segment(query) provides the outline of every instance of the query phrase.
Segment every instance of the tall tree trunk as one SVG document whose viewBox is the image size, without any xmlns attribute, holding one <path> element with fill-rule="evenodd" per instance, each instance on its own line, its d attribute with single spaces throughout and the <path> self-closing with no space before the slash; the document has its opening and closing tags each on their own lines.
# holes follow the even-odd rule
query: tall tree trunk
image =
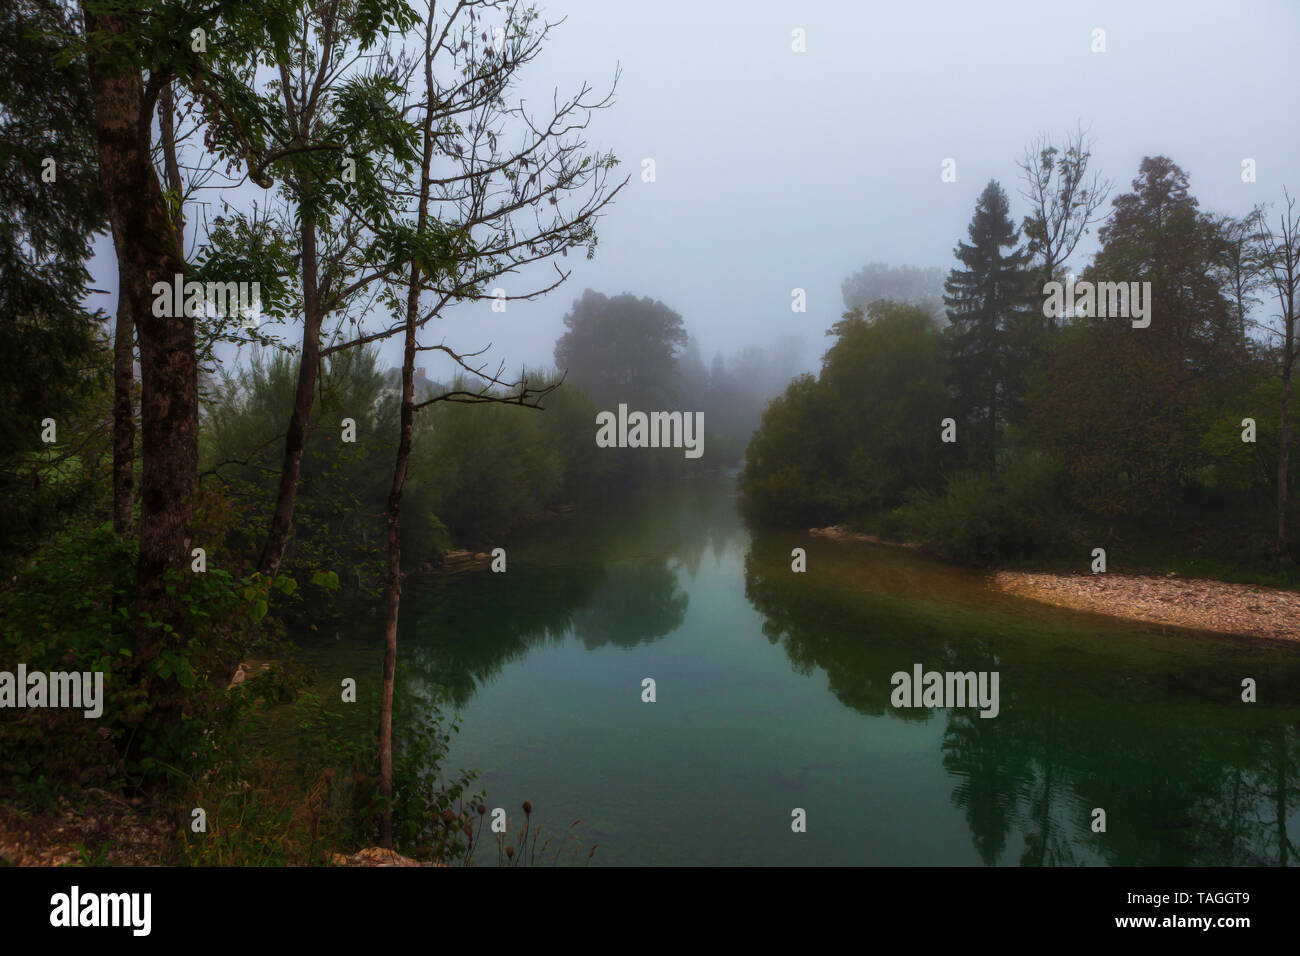
<svg viewBox="0 0 1300 956">
<path fill-rule="evenodd" d="M 113 435 L 113 523 L 115 532 L 122 537 L 130 536 L 134 529 L 134 497 L 135 429 L 132 389 L 134 385 L 134 323 L 127 288 L 129 281 L 124 269 L 119 266 L 118 284 L 119 288 L 114 344 Z"/>
<path fill-rule="evenodd" d="M 113 467 L 113 521 L 115 531 L 122 536 L 129 536 L 134 530 L 135 415 L 133 402 L 135 325 L 132 312 L 123 293 L 131 281 L 119 268 L 119 301 L 114 338 Z M 172 87 L 170 83 L 161 90 L 158 108 L 168 190 L 179 194 L 181 184 L 174 134 L 174 108 Z M 173 218 L 177 244 L 183 249 L 183 214 L 178 203 Z"/>
<path fill-rule="evenodd" d="M 399 442 L 387 506 L 388 594 L 382 684 L 379 740 L 380 752 L 380 793 L 383 803 L 380 840 L 383 847 L 392 849 L 392 803 L 393 781 L 392 748 L 392 722 L 397 646 L 397 628 L 402 586 L 400 547 L 400 506 L 409 464 L 414 418 L 414 371 L 421 271 L 418 261 L 412 261 L 406 303 Z M 433 151 L 432 123 L 435 100 L 432 71 L 432 14 L 426 19 L 424 45 L 426 94 L 422 127 L 423 148 L 416 228 L 418 236 L 423 236 L 427 227 L 431 164 Z"/>
<path fill-rule="evenodd" d="M 419 296 L 419 266 L 413 263 L 408 293 L 402 378 L 402 397 L 400 415 L 400 434 L 393 477 L 387 504 L 387 614 L 385 626 L 385 650 L 383 664 L 379 738 L 380 754 L 380 794 L 383 799 L 383 815 L 381 821 L 381 846 L 392 849 L 392 806 L 393 776 L 392 753 L 392 721 L 397 645 L 397 628 L 402 586 L 400 543 L 400 506 L 409 464 L 414 414 L 414 365 L 416 350 L 415 327 Z"/>
<path fill-rule="evenodd" d="M 139 531 L 138 606 L 141 611 L 166 618 L 179 599 L 166 594 L 162 579 L 167 569 L 182 567 L 187 561 L 185 542 L 192 516 L 197 478 L 197 368 L 193 319 L 183 314 L 156 316 L 151 308 L 154 283 L 170 283 L 186 269 L 150 155 L 151 112 L 139 70 L 118 65 L 102 57 L 103 44 L 91 44 L 90 63 L 98 143 L 100 181 L 108 210 L 119 266 L 119 312 L 131 316 L 138 334 L 141 361 L 141 511 Z M 85 11 L 87 33 L 123 37 L 129 32 L 118 16 Z M 142 629 L 140 642 L 151 642 Z"/>
<path fill-rule="evenodd" d="M 313 218 L 304 217 L 301 228 L 303 288 L 304 296 L 304 329 L 302 350 L 294 403 L 286 436 L 279 488 L 268 534 L 260 557 L 259 568 L 263 574 L 275 576 L 284 557 L 291 528 L 302 462 L 320 362 L 320 333 L 323 317 L 320 307 L 316 223 Z"/>
</svg>

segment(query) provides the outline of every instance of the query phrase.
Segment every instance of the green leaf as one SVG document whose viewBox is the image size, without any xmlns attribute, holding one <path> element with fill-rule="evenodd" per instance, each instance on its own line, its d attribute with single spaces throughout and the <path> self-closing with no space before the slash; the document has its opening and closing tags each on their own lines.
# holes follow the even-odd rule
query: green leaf
<svg viewBox="0 0 1300 956">
<path fill-rule="evenodd" d="M 336 590 L 339 586 L 339 581 L 337 573 L 331 570 L 326 572 L 314 571 L 311 578 L 313 585 L 330 590 Z"/>
</svg>

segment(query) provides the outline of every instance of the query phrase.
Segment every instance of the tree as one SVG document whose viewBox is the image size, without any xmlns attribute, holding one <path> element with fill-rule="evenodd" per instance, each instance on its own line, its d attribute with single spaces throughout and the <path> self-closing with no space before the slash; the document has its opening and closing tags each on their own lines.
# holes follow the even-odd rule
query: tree
<svg viewBox="0 0 1300 956">
<path fill-rule="evenodd" d="M 891 266 L 882 262 L 870 262 L 842 282 L 842 294 L 846 311 L 859 310 L 865 314 L 875 301 L 884 300 L 921 307 L 941 324 L 947 320 L 943 306 L 944 276 L 939 268 L 921 268 L 910 266 Z"/>
<path fill-rule="evenodd" d="M 164 91 L 177 84 L 194 96 L 202 113 L 206 147 L 216 156 L 234 164 L 249 163 L 254 181 L 269 183 L 249 159 L 264 141 L 259 119 L 260 101 L 249 84 L 258 63 L 285 57 L 295 5 L 285 0 L 215 3 L 204 8 L 177 2 L 82 0 L 84 32 L 70 39 L 74 51 L 84 50 L 90 73 L 98 151 L 99 180 L 110 220 L 119 269 L 119 324 L 132 323 L 139 344 L 141 375 L 141 506 L 136 605 L 145 616 L 179 619 L 180 591 L 162 583 L 167 571 L 181 571 L 189 559 L 186 544 L 196 490 L 198 383 L 195 310 L 188 303 L 155 310 L 155 287 L 169 287 L 189 273 L 177 231 L 174 204 L 163 191 L 152 155 L 154 112 Z M 141 660 L 150 659 L 164 631 L 140 628 Z M 382 4 L 363 6 L 357 16 L 377 24 L 392 16 Z"/>
<path fill-rule="evenodd" d="M 141 370 L 142 499 L 139 532 L 138 611 L 161 614 L 174 604 L 163 589 L 163 574 L 170 568 L 180 568 L 186 559 L 184 544 L 192 514 L 196 483 L 198 402 L 193 323 L 185 314 L 153 316 L 151 290 L 157 282 L 169 285 L 186 270 L 177 236 L 151 158 L 152 115 L 161 85 L 169 79 L 169 52 L 161 39 L 146 32 L 156 25 L 139 10 L 87 0 L 82 4 L 95 113 L 100 183 L 108 211 L 119 266 L 119 324 L 129 319 L 139 336 Z M 177 36 L 189 36 L 180 10 L 168 9 Z"/>
<path fill-rule="evenodd" d="M 432 127 L 436 150 L 429 173 L 427 209 L 441 229 L 421 236 L 398 214 L 422 193 L 400 169 L 387 169 L 382 154 L 400 157 L 403 136 L 418 142 L 417 128 L 405 115 L 423 106 L 408 101 L 397 107 L 393 98 L 422 64 L 420 57 L 380 57 L 366 79 L 340 79 L 347 69 L 336 52 L 334 71 L 307 71 L 297 86 L 283 75 L 277 90 L 285 99 L 285 116 L 295 116 L 327 98 L 309 89 L 337 90 L 335 112 L 351 134 L 329 136 L 314 126 L 300 129 L 318 148 L 285 140 L 275 154 L 298 167 L 314 164 L 319 171 L 297 181 L 295 203 L 305 203 L 304 183 L 344 210 L 343 227 L 317 231 L 343 237 L 328 254 L 320 253 L 321 276 L 303 276 L 304 356 L 295 416 L 286 439 L 281 489 L 260 564 L 267 572 L 279 564 L 291 530 L 301 428 L 306 428 L 314 364 L 338 352 L 406 333 L 405 312 L 391 302 L 389 312 L 403 319 L 367 330 L 365 309 L 348 315 L 345 304 L 376 282 L 406 271 L 414 255 L 431 263 L 450 253 L 456 260 L 446 269 L 423 268 L 423 281 L 436 298 L 422 307 L 415 323 L 421 329 L 456 301 L 490 299 L 494 302 L 534 298 L 560 285 L 569 274 L 555 266 L 555 276 L 529 282 L 511 292 L 487 284 L 585 245 L 589 258 L 595 250 L 594 221 L 624 184 L 609 188 L 608 175 L 617 163 L 612 154 L 589 154 L 580 135 L 594 110 L 608 106 L 613 93 L 593 102 L 586 84 L 571 99 L 557 100 L 544 121 L 506 99 L 554 26 L 514 0 L 463 0 L 441 18 L 432 47 Z M 355 189 L 324 184 L 343 159 L 330 143 L 344 141 L 357 164 Z M 318 24 L 322 47 L 341 42 L 328 8 Z M 302 263 L 315 262 L 316 239 L 303 231 Z M 323 324 L 337 311 L 339 320 L 331 331 Z M 472 375 L 484 371 L 453 359 Z M 308 63 L 322 57 L 303 51 Z M 479 354 L 448 351 L 449 357 Z M 438 248 L 417 247 L 432 240 Z"/>
<path fill-rule="evenodd" d="M 760 427 L 747 445 L 742 483 L 747 507 L 759 516 L 780 524 L 834 521 L 852 515 L 882 510 L 899 504 L 908 489 L 933 483 L 941 468 L 941 451 L 935 436 L 946 405 L 943 343 L 936 325 L 922 307 L 877 301 L 870 315 L 851 311 L 830 330 L 837 340 L 826 353 L 819 377 L 799 376 L 764 410 Z"/>
<path fill-rule="evenodd" d="M 590 165 L 589 159 L 570 165 L 573 144 L 559 143 L 548 157 L 534 158 L 540 173 L 556 162 L 555 183 L 528 199 L 523 189 L 538 177 L 535 173 L 521 186 L 517 170 L 535 149 L 545 150 L 550 132 L 522 154 L 504 160 L 497 153 L 497 133 L 488 129 L 516 68 L 533 56 L 550 25 L 537 23 L 533 11 L 487 1 L 479 6 L 506 10 L 500 51 L 490 46 L 480 50 L 475 43 L 475 14 L 457 24 L 461 3 L 438 30 L 432 3 L 428 10 L 423 41 L 423 102 L 418 105 L 421 157 L 415 189 L 415 229 L 401 238 L 409 266 L 400 313 L 403 331 L 403 358 L 399 438 L 387 509 L 387 606 L 380 717 L 380 794 L 384 805 L 380 828 L 381 845 L 391 848 L 393 837 L 392 808 L 393 779 L 392 726 L 398 623 L 402 585 L 401 554 L 401 507 L 411 454 L 415 412 L 438 403 L 507 404 L 536 409 L 557 384 L 531 385 L 526 374 L 513 384 L 470 364 L 471 356 L 443 344 L 421 347 L 417 334 L 458 291 L 473 296 L 483 277 L 508 272 L 528 257 L 515 250 L 510 212 L 537 204 L 544 194 L 555 204 L 555 194 L 590 182 L 581 172 Z M 478 136 L 489 137 L 486 167 L 482 166 L 477 135 L 457 149 L 469 166 L 471 188 L 480 192 L 461 210 L 470 212 L 469 222 L 445 222 L 430 214 L 435 182 L 432 167 L 439 138 L 449 133 L 446 92 L 435 79 L 434 60 L 451 35 L 450 49 L 469 51 L 471 65 L 477 61 L 484 69 L 466 69 L 466 74 L 486 77 L 485 88 L 470 98 L 468 108 L 477 123 Z M 478 389 L 454 386 L 417 403 L 414 392 L 415 355 L 422 350 L 438 350 L 486 384 Z M 595 205 L 586 205 L 575 219 L 560 219 L 534 238 L 534 247 L 563 253 L 578 241 L 595 245 L 594 217 L 606 202 L 598 179 Z M 497 233 L 488 243 L 500 260 L 483 259 L 470 241 L 472 226 L 495 222 Z M 487 212 L 483 197 L 493 195 L 493 182 L 499 173 L 509 184 L 506 205 Z M 433 296 L 434 308 L 426 312 L 420 302 L 425 293 Z M 612 169 L 612 156 L 597 162 L 598 168 Z"/>
<path fill-rule="evenodd" d="M 1027 253 L 1017 246 L 1018 234 L 1011 221 L 1006 194 L 998 183 L 991 180 L 980 195 L 968 232 L 970 243 L 960 242 L 953 253 L 964 268 L 953 268 L 945 285 L 950 326 L 946 331 L 956 401 L 974 437 L 969 446 L 973 459 L 985 462 L 990 471 L 995 470 L 999 428 L 1005 420 L 1019 421 L 1022 411 L 1025 340 L 1032 302 Z"/>
<path fill-rule="evenodd" d="M 100 344 L 102 315 L 88 313 L 81 305 L 89 289 L 87 266 L 93 237 L 107 222 L 99 187 L 90 85 L 84 57 L 63 58 L 63 38 L 72 28 L 71 14 L 58 0 L 21 0 L 0 6 L 0 355 L 0 400 L 6 412 L 0 424 L 0 494 L 15 505 L 30 497 L 40 480 L 42 421 L 54 418 L 62 448 L 68 448 L 69 418 L 83 410 L 103 366 Z M 0 539 L 12 545 L 19 529 L 38 518 L 38 508 L 15 507 L 0 517 Z"/>
<path fill-rule="evenodd" d="M 661 407 L 675 400 L 674 384 L 677 351 L 689 341 L 680 315 L 659 301 L 626 293 L 612 298 L 587 289 L 564 318 L 565 332 L 555 345 L 555 362 L 575 381 L 587 388 L 599 403 L 626 403 L 633 408 Z"/>
<path fill-rule="evenodd" d="M 1089 170 L 1092 145 L 1082 128 L 1066 136 L 1062 147 L 1055 146 L 1046 134 L 1041 134 L 1028 146 L 1020 163 L 1022 188 L 1021 195 L 1030 205 L 1031 213 L 1024 218 L 1022 228 L 1030 261 L 1036 261 L 1042 284 L 1060 279 L 1068 259 L 1093 224 L 1103 218 L 1099 212 L 1113 185 L 1097 172 Z M 1048 317 L 1049 328 L 1055 328 L 1055 317 Z"/>
<path fill-rule="evenodd" d="M 1282 385 L 1280 438 L 1277 475 L 1277 517 L 1276 550 L 1279 558 L 1284 558 L 1289 548 L 1288 513 L 1289 458 L 1292 443 L 1290 413 L 1292 377 L 1296 360 L 1300 352 L 1300 317 L 1297 313 L 1297 292 L 1300 287 L 1300 222 L 1295 215 L 1295 199 L 1284 191 L 1285 209 L 1277 216 L 1276 225 L 1270 226 L 1266 217 L 1261 215 L 1258 238 L 1265 275 L 1278 306 L 1278 311 L 1268 330 L 1273 345 L 1278 348 Z"/>
<path fill-rule="evenodd" d="M 1115 198 L 1113 215 L 1098 233 L 1103 245 L 1083 278 L 1101 281 L 1149 281 L 1155 310 L 1150 328 L 1140 330 L 1134 341 L 1150 339 L 1159 347 L 1171 349 L 1191 370 L 1209 379 L 1220 378 L 1238 366 L 1232 353 L 1240 347 L 1231 305 L 1226 295 L 1220 270 L 1223 240 L 1216 218 L 1200 212 L 1196 198 L 1191 195 L 1187 174 L 1167 157 L 1144 157 L 1130 192 Z M 1129 319 L 1111 317 L 1111 321 L 1128 325 Z"/>
<path fill-rule="evenodd" d="M 397 645 L 397 631 L 402 585 L 401 552 L 401 504 L 410 457 L 415 408 L 414 372 L 417 347 L 416 333 L 421 285 L 421 258 L 411 260 L 406 300 L 398 449 L 386 508 L 387 530 L 387 613 L 385 625 L 385 650 L 382 674 L 380 722 L 380 794 L 383 801 L 380 841 L 382 846 L 392 849 L 392 799 L 393 777 L 392 748 L 392 721 Z M 428 210 L 430 170 L 434 143 L 432 123 L 433 119 L 434 87 L 432 78 L 433 40 L 433 17 L 431 9 L 425 25 L 423 58 L 427 98 L 421 125 L 421 157 L 416 217 L 416 238 L 422 237 L 429 228 Z"/>
<path fill-rule="evenodd" d="M 277 107 L 262 118 L 269 134 L 254 172 L 277 180 L 285 206 L 285 227 L 296 237 L 302 323 L 298 380 L 285 440 L 280 483 L 258 567 L 263 574 L 276 574 L 288 543 L 321 356 L 321 332 L 327 316 L 343 311 L 392 266 L 386 259 L 401 225 L 394 216 L 398 208 L 386 181 L 388 170 L 400 173 L 415 161 L 412 124 L 404 118 L 398 101 L 412 65 L 385 55 L 371 56 L 369 66 L 357 73 L 355 64 L 382 36 L 367 18 L 354 16 L 351 2 L 332 0 L 300 11 L 299 29 L 288 54 L 277 63 L 278 76 L 268 84 Z M 394 7 L 393 26 L 400 31 L 415 23 L 414 13 L 402 4 Z"/>
<path fill-rule="evenodd" d="M 1250 313 L 1259 303 L 1258 293 L 1267 285 L 1259 242 L 1261 208 L 1257 207 L 1244 217 L 1216 216 L 1212 220 L 1221 238 L 1222 247 L 1220 267 L 1224 275 L 1220 283 L 1228 292 L 1231 303 L 1241 350 L 1244 356 L 1249 346 Z"/>
<path fill-rule="evenodd" d="M 1171 519 L 1203 453 L 1199 423 L 1210 418 L 1239 387 L 1235 373 L 1241 364 L 1240 339 L 1223 283 L 1227 278 L 1221 266 L 1224 241 L 1217 219 L 1199 212 L 1185 173 L 1166 157 L 1145 157 L 1130 191 L 1114 199 L 1114 214 L 1099 233 L 1104 244 L 1082 278 L 1090 282 L 1150 283 L 1150 326 L 1133 328 L 1131 316 L 1094 314 L 1075 318 L 1072 329 L 1053 348 L 1029 405 L 1033 408 L 1032 430 L 1066 468 L 1084 505 L 1100 513 L 1145 515 L 1158 509 Z"/>
</svg>

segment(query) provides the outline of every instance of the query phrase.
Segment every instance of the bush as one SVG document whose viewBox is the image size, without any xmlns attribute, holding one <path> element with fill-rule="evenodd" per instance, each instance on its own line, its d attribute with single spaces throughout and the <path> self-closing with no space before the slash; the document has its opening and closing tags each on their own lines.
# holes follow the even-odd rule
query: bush
<svg viewBox="0 0 1300 956">
<path fill-rule="evenodd" d="M 1005 454 L 995 477 L 979 471 L 962 471 L 951 477 L 941 492 L 915 491 L 892 518 L 905 533 L 953 561 L 981 565 L 1021 555 L 1049 551 L 1063 543 L 1068 535 L 1070 520 L 1059 504 L 1061 479 L 1058 468 L 1045 456 L 1036 452 L 1017 451 Z"/>
<path fill-rule="evenodd" d="M 382 582 L 385 509 L 397 439 L 396 402 L 385 390 L 376 350 L 354 349 L 332 355 L 323 366 L 304 451 L 294 513 L 293 531 L 282 567 L 286 573 L 307 579 L 313 571 L 332 568 L 352 587 L 375 594 Z M 231 535 L 228 559 L 253 562 L 264 539 L 277 494 L 287 428 L 298 371 L 297 361 L 288 355 L 255 355 L 249 365 L 225 379 L 206 408 L 201 439 L 202 472 L 235 499 L 243 516 Z M 341 442 L 340 422 L 351 417 L 356 425 L 354 442 Z"/>
<path fill-rule="evenodd" d="M 135 542 L 119 538 L 108 524 L 65 533 L 25 568 L 11 589 L 0 597 L 0 643 L 7 669 L 22 661 L 30 672 L 102 672 L 102 715 L 96 719 L 84 718 L 82 709 L 44 708 L 7 710 L 0 726 L 0 776 L 11 781 L 69 780 L 80 785 L 152 785 L 173 774 L 195 775 L 238 757 L 237 738 L 251 693 L 243 686 L 230 693 L 225 690 L 237 663 L 271 641 L 273 632 L 259 623 L 265 617 L 271 582 L 253 577 L 238 577 L 216 566 L 201 574 L 171 575 L 166 588 L 179 597 L 183 615 L 178 628 L 137 618 L 132 608 L 135 585 Z M 162 628 L 164 638 L 151 644 L 148 657 L 138 652 L 137 627 Z"/>
</svg>

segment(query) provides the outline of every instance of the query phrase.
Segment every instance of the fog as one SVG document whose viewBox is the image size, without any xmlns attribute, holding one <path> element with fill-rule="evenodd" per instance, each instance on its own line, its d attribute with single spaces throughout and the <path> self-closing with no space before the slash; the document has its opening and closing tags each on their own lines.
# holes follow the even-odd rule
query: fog
<svg viewBox="0 0 1300 956">
<path fill-rule="evenodd" d="M 558 26 L 516 93 L 541 111 L 585 82 L 601 93 L 621 69 L 613 106 L 594 113 L 585 135 L 592 150 L 614 150 L 629 181 L 598 225 L 599 247 L 591 262 L 576 254 L 556 261 L 571 274 L 564 286 L 533 302 L 510 301 L 505 313 L 493 313 L 490 300 L 459 303 L 439 321 L 448 342 L 468 349 L 492 344 L 493 365 L 550 364 L 564 314 L 584 289 L 654 297 L 679 312 L 707 362 L 749 346 L 769 348 L 792 333 L 803 337 L 803 367 L 814 368 L 825 346 L 825 332 L 844 310 L 841 284 L 869 261 L 949 270 L 980 191 L 991 177 L 1007 189 L 1017 224 L 1027 210 L 1019 197 L 1016 162 L 1036 133 L 1062 134 L 1081 125 L 1091 133 L 1095 167 L 1114 182 L 1112 197 L 1128 189 L 1143 155 L 1165 154 L 1186 170 L 1203 209 L 1243 214 L 1255 203 L 1280 199 L 1283 184 L 1300 185 L 1299 68 L 1293 49 L 1300 34 L 1300 6 L 1292 2 L 1039 4 L 711 2 L 620 3 L 550 0 L 541 9 Z M 104 238 L 93 266 L 100 307 L 113 314 L 116 282 L 111 243 Z M 548 264 L 500 283 L 508 292 L 550 283 Z M 1080 270 L 1096 248 L 1093 234 L 1069 263 Z M 1240 165 L 1247 156 L 1257 161 L 1257 182 L 1243 184 Z M 807 311 L 792 312 L 792 289 L 806 290 Z M 941 162 L 956 162 L 956 182 L 941 182 Z M 388 341 L 382 356 L 397 365 L 399 342 Z M 1091 52 L 1097 27 L 1105 31 L 1105 53 Z M 793 52 L 794 30 L 805 30 L 806 52 Z M 642 181 L 643 160 L 654 160 L 655 182 Z"/>
</svg>

